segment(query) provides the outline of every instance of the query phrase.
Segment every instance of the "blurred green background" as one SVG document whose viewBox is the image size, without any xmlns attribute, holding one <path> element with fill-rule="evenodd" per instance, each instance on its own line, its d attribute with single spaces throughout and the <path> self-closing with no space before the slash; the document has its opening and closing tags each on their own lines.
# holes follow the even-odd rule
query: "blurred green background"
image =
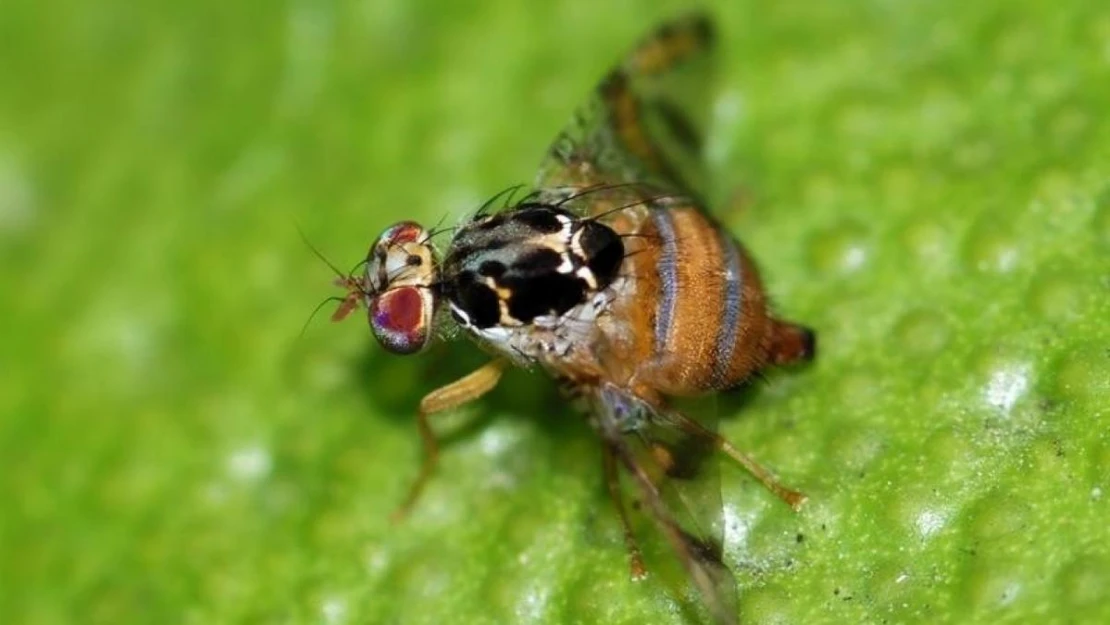
<svg viewBox="0 0 1110 625">
<path fill-rule="evenodd" d="M 575 0 L 557 3 L 386 1 L 256 3 L 8 0 L 0 18 L 0 436 L 0 621 L 7 623 L 681 623 L 666 595 L 650 583 L 629 583 L 624 550 L 602 486 L 596 440 L 540 376 L 518 373 L 487 399 L 438 423 L 449 439 L 439 476 L 409 521 L 392 527 L 387 518 L 415 473 L 420 451 L 412 416 L 422 394 L 483 360 L 465 341 L 408 360 L 381 354 L 361 319 L 333 326 L 320 317 L 299 339 L 302 323 L 329 289 L 330 274 L 299 239 L 296 226 L 343 267 L 357 262 L 376 233 L 396 219 L 453 220 L 510 183 L 528 182 L 547 142 L 609 64 L 681 3 Z M 1110 4 L 1072 0 L 809 1 L 715 3 L 722 36 L 722 78 L 711 156 L 722 183 L 741 189 L 751 202 L 723 218 L 759 259 L 781 312 L 818 328 L 823 350 L 815 367 L 771 378 L 730 410 L 722 431 L 812 498 L 794 515 L 736 469 L 723 471 L 729 563 L 738 575 L 746 623 L 1109 622 L 1110 572 L 1110 121 Z"/>
</svg>

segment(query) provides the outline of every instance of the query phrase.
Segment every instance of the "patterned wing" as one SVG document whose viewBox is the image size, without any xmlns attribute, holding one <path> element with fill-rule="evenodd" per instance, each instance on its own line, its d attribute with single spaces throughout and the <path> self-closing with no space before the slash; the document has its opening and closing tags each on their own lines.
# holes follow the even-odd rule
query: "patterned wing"
<svg viewBox="0 0 1110 625">
<path fill-rule="evenodd" d="M 714 35 L 712 23 L 705 14 L 693 14 L 665 24 L 632 50 L 624 60 L 604 77 L 586 104 L 580 108 L 549 149 L 537 175 L 536 188 L 567 187 L 589 187 L 601 184 L 648 184 L 666 191 L 704 200 L 706 184 L 702 150 L 704 132 L 708 121 Z"/>
<path fill-rule="evenodd" d="M 692 587 L 715 622 L 722 625 L 737 624 L 737 595 L 735 579 L 723 562 L 723 521 L 714 429 L 716 404 L 712 396 L 699 401 L 697 426 L 684 414 L 672 408 L 654 407 L 624 390 L 610 385 L 597 389 L 593 400 L 594 423 L 611 457 L 606 465 L 623 467 L 626 487 L 636 505 L 630 506 L 651 517 L 648 524 L 629 523 L 626 502 L 616 501 L 630 533 L 630 546 L 638 556 L 636 544 L 641 545 L 646 556 L 648 573 L 681 590 Z"/>
</svg>

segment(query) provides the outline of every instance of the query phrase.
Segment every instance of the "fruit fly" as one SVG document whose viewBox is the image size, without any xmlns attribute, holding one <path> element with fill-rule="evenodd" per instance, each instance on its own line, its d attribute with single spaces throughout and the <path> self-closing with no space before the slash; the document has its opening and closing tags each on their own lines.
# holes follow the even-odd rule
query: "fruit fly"
<svg viewBox="0 0 1110 625">
<path fill-rule="evenodd" d="M 773 316 L 755 265 L 745 250 L 705 209 L 702 149 L 714 34 L 709 18 L 693 14 L 663 25 L 608 73 L 547 151 L 531 192 L 492 211 L 493 201 L 457 227 L 444 247 L 434 243 L 436 233 L 408 220 L 391 226 L 372 244 L 362 271 L 338 280 L 347 292 L 333 318 L 341 319 L 362 303 L 367 308 L 370 327 L 384 349 L 406 355 L 424 350 L 440 329 L 454 324 L 492 355 L 490 363 L 422 398 L 417 422 L 425 449 L 424 464 L 398 514 L 409 511 L 434 469 L 439 451 L 430 416 L 468 403 L 493 389 L 508 366 L 545 370 L 586 413 L 601 442 L 605 480 L 622 525 L 634 578 L 647 574 L 640 546 L 646 532 L 630 518 L 635 509 L 652 518 L 651 537 L 670 547 L 716 623 L 737 622 L 736 582 L 722 560 L 722 511 L 716 473 L 704 459 L 718 451 L 734 459 L 776 495 L 796 509 L 805 497 L 779 483 L 769 472 L 716 433 L 712 415 L 693 415 L 676 405 L 680 398 L 702 396 L 741 385 L 765 368 L 810 360 L 816 351 L 813 331 Z"/>
</svg>

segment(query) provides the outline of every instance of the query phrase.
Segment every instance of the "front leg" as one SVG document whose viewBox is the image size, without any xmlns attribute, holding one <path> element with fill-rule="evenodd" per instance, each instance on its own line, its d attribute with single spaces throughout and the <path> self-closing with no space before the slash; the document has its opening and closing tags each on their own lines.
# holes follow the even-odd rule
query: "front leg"
<svg viewBox="0 0 1110 625">
<path fill-rule="evenodd" d="M 501 359 L 496 359 L 471 373 L 447 385 L 428 393 L 420 402 L 417 424 L 423 441 L 424 449 L 424 459 L 419 473 L 412 485 L 405 500 L 393 513 L 391 518 L 395 523 L 408 515 L 434 470 L 438 460 L 439 450 L 438 440 L 429 423 L 429 416 L 459 407 L 480 397 L 496 387 L 507 363 Z"/>
</svg>

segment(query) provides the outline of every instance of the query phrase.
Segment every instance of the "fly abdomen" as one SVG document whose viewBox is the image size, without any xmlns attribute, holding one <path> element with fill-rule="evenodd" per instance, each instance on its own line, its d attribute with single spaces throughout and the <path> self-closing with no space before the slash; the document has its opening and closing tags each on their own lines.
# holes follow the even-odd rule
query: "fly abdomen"
<svg viewBox="0 0 1110 625">
<path fill-rule="evenodd" d="M 772 325 L 758 271 L 741 246 L 726 232 L 715 225 L 693 204 L 686 206 L 653 208 L 640 225 L 642 248 L 632 255 L 627 271 L 636 284 L 626 305 L 631 322 L 648 326 L 633 335 L 640 344 L 635 350 L 645 362 L 636 375 L 668 394 L 689 395 L 736 386 L 769 361 Z"/>
</svg>

